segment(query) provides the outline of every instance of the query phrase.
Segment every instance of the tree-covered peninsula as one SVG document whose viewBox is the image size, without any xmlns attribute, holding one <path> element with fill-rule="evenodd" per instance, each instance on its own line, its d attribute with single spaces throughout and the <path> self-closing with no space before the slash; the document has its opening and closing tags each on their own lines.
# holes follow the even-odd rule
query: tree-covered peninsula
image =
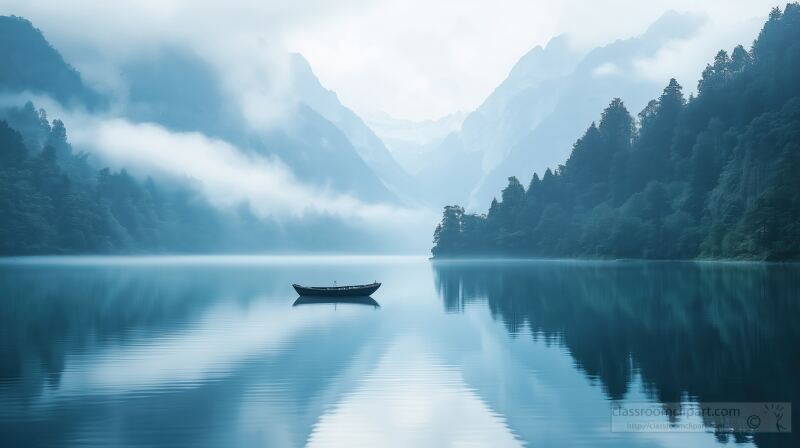
<svg viewBox="0 0 800 448">
<path fill-rule="evenodd" d="M 442 221 L 435 230 L 433 253 L 435 257 L 477 256 L 639 258 L 665 259 L 716 258 L 780 260 L 800 257 L 800 85 L 800 5 L 792 2 L 782 11 L 776 7 L 749 50 L 740 45 L 730 53 L 721 50 L 703 72 L 695 95 L 686 98 L 675 79 L 634 118 L 618 97 L 602 112 L 599 123 L 592 123 L 575 144 L 567 161 L 556 169 L 533 175 L 527 188 L 514 176 L 485 214 L 470 214 L 457 205 L 445 207 Z"/>
</svg>

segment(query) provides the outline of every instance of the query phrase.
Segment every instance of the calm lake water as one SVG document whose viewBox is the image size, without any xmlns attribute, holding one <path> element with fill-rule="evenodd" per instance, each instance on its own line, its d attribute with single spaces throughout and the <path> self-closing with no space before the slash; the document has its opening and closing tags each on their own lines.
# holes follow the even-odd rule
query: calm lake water
<svg viewBox="0 0 800 448">
<path fill-rule="evenodd" d="M 44 258 L 1 261 L 0 268 L 0 439 L 3 446 L 260 446 L 434 446 L 733 446 L 792 446 L 799 440 L 788 434 L 735 434 L 611 431 L 611 405 L 629 403 L 800 402 L 800 267 L 796 265 L 555 261 L 431 262 L 423 258 L 363 257 L 161 257 L 157 258 Z M 349 304 L 293 305 L 296 297 L 290 283 L 365 283 L 378 279 L 384 286 L 373 296 L 380 306 Z M 800 429 L 794 416 L 794 435 Z"/>
</svg>

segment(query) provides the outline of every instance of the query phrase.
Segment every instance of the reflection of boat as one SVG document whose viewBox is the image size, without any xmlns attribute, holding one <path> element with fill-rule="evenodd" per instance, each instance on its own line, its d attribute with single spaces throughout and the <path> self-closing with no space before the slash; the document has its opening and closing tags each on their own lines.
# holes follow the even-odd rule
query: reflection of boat
<svg viewBox="0 0 800 448">
<path fill-rule="evenodd" d="M 346 304 L 365 305 L 372 306 L 376 308 L 380 307 L 377 301 L 370 297 L 336 297 L 314 296 L 299 296 L 292 305 L 294 306 L 316 304 Z"/>
<path fill-rule="evenodd" d="M 292 285 L 296 291 L 301 296 L 312 296 L 335 297 L 367 297 L 374 293 L 381 285 L 381 283 L 376 282 L 371 284 L 361 285 L 322 287 L 307 287 L 296 284 Z"/>
</svg>

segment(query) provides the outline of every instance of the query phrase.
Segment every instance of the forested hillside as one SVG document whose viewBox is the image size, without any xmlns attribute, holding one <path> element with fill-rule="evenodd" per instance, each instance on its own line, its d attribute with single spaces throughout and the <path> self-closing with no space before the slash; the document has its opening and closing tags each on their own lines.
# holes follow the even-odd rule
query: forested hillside
<svg viewBox="0 0 800 448">
<path fill-rule="evenodd" d="M 60 120 L 49 120 L 44 110 L 37 110 L 30 102 L 21 108 L 0 109 L 0 255 L 87 253 L 188 253 L 285 251 L 303 248 L 318 250 L 367 250 L 378 243 L 373 236 L 355 232 L 340 220 L 323 214 L 278 220 L 256 216 L 246 202 L 235 209 L 225 210 L 214 207 L 186 181 L 163 180 L 158 183 L 149 177 L 141 181 L 123 169 L 116 171 L 104 168 L 86 154 L 74 152 L 67 138 L 67 131 Z"/>
<path fill-rule="evenodd" d="M 542 175 L 534 174 L 527 188 L 512 176 L 499 201 L 494 199 L 486 215 L 467 214 L 460 206 L 445 206 L 443 219 L 435 231 L 433 253 L 436 257 L 479 255 L 573 257 L 794 259 L 800 255 L 800 82 L 800 5 L 792 2 L 783 11 L 775 8 L 750 50 L 738 45 L 730 54 L 721 50 L 703 72 L 695 97 L 685 98 L 681 87 L 673 78 L 658 98 L 651 101 L 634 120 L 621 99 L 614 99 L 573 147 L 568 160 L 555 171 L 548 170 Z"/>
<path fill-rule="evenodd" d="M 75 154 L 67 140 L 63 123 L 58 120 L 48 121 L 44 110 L 36 111 L 30 102 L 24 108 L 5 110 L 6 120 L 0 121 L 0 239 L 0 254 L 56 253 L 75 252 L 79 253 L 127 251 L 189 250 L 210 247 L 213 241 L 219 241 L 223 228 L 217 213 L 186 189 L 159 187 L 149 178 L 143 183 L 137 181 L 124 170 L 113 172 L 106 168 L 97 171 L 88 164 L 86 154 Z M 22 130 L 24 135 L 9 125 L 9 121 Z"/>
<path fill-rule="evenodd" d="M 348 195 L 365 203 L 398 204 L 397 197 L 389 191 L 356 150 L 344 131 L 302 101 L 287 109 L 286 126 L 262 131 L 247 127 L 237 104 L 224 87 L 208 61 L 185 49 L 168 47 L 130 59 L 120 66 L 120 79 L 127 89 L 123 99 L 113 97 L 113 92 L 97 93 L 84 82 L 81 76 L 30 21 L 17 16 L 0 16 L 0 59 L 7 63 L 0 67 L 0 231 L 0 255 L 87 253 L 166 253 L 296 251 L 363 251 L 386 250 L 387 238 L 366 223 L 345 220 L 329 211 L 309 209 L 301 215 L 263 215 L 264 205 L 243 200 L 236 206 L 217 207 L 201 192 L 204 179 L 190 178 L 181 171 L 151 166 L 125 171 L 126 162 L 105 157 L 102 148 L 71 147 L 62 121 L 51 119 L 24 99 L 46 97 L 58 103 L 60 110 L 100 115 L 116 115 L 134 123 L 152 123 L 170 132 L 195 132 L 230 143 L 246 154 L 280 159 L 304 183 L 318 189 Z M 114 163 L 118 170 L 105 169 L 106 163 Z M 308 66 L 306 77 L 316 79 Z M 308 78 L 296 88 L 308 87 Z M 252 211 L 255 207 L 263 212 L 258 216 Z M 93 150 L 92 157 L 80 151 Z M 111 110 L 112 103 L 121 110 Z"/>
</svg>

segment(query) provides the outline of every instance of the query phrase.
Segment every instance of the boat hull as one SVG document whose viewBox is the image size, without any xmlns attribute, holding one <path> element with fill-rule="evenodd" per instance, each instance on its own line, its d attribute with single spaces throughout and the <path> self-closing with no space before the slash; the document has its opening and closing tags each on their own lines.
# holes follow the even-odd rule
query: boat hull
<svg viewBox="0 0 800 448">
<path fill-rule="evenodd" d="M 372 283 L 374 284 L 352 286 L 332 287 L 307 287 L 295 284 L 293 284 L 293 287 L 300 296 L 323 297 L 367 297 L 374 293 L 381 285 L 381 283 Z"/>
</svg>

